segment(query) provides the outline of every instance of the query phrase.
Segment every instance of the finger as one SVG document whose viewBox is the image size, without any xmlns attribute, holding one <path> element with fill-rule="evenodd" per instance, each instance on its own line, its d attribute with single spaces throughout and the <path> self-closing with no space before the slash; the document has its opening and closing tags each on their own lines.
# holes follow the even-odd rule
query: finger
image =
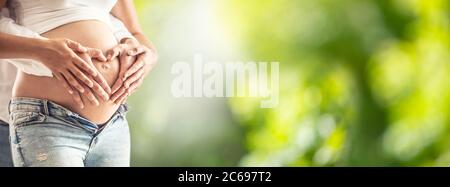
<svg viewBox="0 0 450 187">
<path fill-rule="evenodd" d="M 65 41 L 67 46 L 74 51 L 83 53 L 87 51 L 87 49 L 77 42 L 67 39 Z"/>
<path fill-rule="evenodd" d="M 137 81 L 131 84 L 129 88 L 126 90 L 130 91 L 127 93 L 130 95 L 133 93 L 141 86 L 144 79 L 143 77 L 141 78 Z"/>
<path fill-rule="evenodd" d="M 94 90 L 95 93 L 104 99 L 106 98 L 109 99 L 109 96 L 104 96 L 107 95 L 109 95 L 111 89 L 110 88 L 107 82 L 104 78 L 98 71 L 97 69 L 94 69 L 95 73 L 96 71 L 96 76 L 93 76 L 93 77 L 95 84 L 92 85 L 97 87 Z M 82 54 L 81 56 L 88 60 L 93 67 L 93 64 L 91 60 L 91 56 L 88 54 L 86 55 Z M 103 56 L 102 52 L 100 51 L 101 50 L 89 48 L 91 49 L 91 53 L 96 53 L 101 56 Z M 106 91 L 106 94 L 105 93 Z"/>
<path fill-rule="evenodd" d="M 113 94 L 117 92 L 122 85 L 123 84 L 123 80 L 119 78 L 115 81 L 115 82 L 111 88 L 111 93 Z"/>
<path fill-rule="evenodd" d="M 74 54 L 73 55 L 72 60 L 78 67 L 87 72 L 91 75 L 95 77 L 96 75 L 97 77 L 97 72 L 94 67 L 91 66 L 92 63 L 90 63 L 80 58 L 78 55 Z"/>
<path fill-rule="evenodd" d="M 111 93 L 111 89 L 109 85 L 105 79 L 101 74 L 98 74 L 98 75 L 94 77 L 94 80 L 99 84 L 101 88 L 109 94 Z"/>
<path fill-rule="evenodd" d="M 85 91 L 86 90 L 83 94 L 91 103 L 97 106 L 99 106 L 99 102 L 98 100 L 89 88 L 85 87 Z"/>
<path fill-rule="evenodd" d="M 113 94 L 119 90 L 119 88 L 121 88 L 123 84 L 124 79 L 123 79 L 125 71 L 128 70 L 125 68 L 129 67 L 129 64 L 133 62 L 132 61 L 133 57 L 125 55 L 121 55 L 119 60 L 120 64 L 119 76 L 113 85 L 113 86 L 111 89 Z"/>
<path fill-rule="evenodd" d="M 106 62 L 107 60 L 107 59 L 101 50 L 97 49 L 89 48 L 88 51 L 88 53 L 90 57 L 98 60 L 102 62 Z"/>
<path fill-rule="evenodd" d="M 124 98 L 123 101 L 120 102 L 120 104 L 125 104 L 127 102 L 128 96 Z"/>
<path fill-rule="evenodd" d="M 115 102 L 115 104 L 120 104 L 128 97 L 128 93 L 125 93 L 121 95 Z"/>
<path fill-rule="evenodd" d="M 119 56 L 122 49 L 122 45 L 118 45 L 116 46 L 111 49 L 107 51 L 106 57 L 109 62 L 110 60 Z"/>
<path fill-rule="evenodd" d="M 142 46 L 138 46 L 134 48 L 127 51 L 127 54 L 130 56 L 135 56 L 146 52 L 146 48 Z"/>
<path fill-rule="evenodd" d="M 76 93 L 72 94 L 72 97 L 77 105 L 82 109 L 84 108 L 84 104 L 82 100 L 79 92 L 74 92 Z"/>
<path fill-rule="evenodd" d="M 75 78 L 69 71 L 66 71 L 62 73 L 67 81 L 68 83 L 69 81 L 70 86 L 74 88 L 80 92 L 83 93 L 85 91 L 83 87 Z"/>
<path fill-rule="evenodd" d="M 103 87 L 95 81 L 94 82 L 94 86 L 91 88 L 95 94 L 99 96 L 105 101 L 109 100 L 109 94 L 105 91 Z"/>
<path fill-rule="evenodd" d="M 69 71 L 76 77 L 89 87 L 90 87 L 90 88 L 94 86 L 93 81 L 89 78 L 81 71 L 74 65 L 71 67 L 70 67 Z"/>
<path fill-rule="evenodd" d="M 140 56 L 139 56 L 135 63 L 127 70 L 123 79 L 125 80 L 126 79 L 130 76 L 137 72 L 140 68 L 141 70 L 143 66 L 144 68 L 145 63 L 144 59 L 146 58 L 142 57 L 144 55 Z"/>
<path fill-rule="evenodd" d="M 69 94 L 73 94 L 74 93 L 73 89 L 69 86 L 69 84 L 65 78 L 59 73 L 53 75 L 55 76 L 55 77 L 63 86 L 69 93 Z"/>
<path fill-rule="evenodd" d="M 136 81 L 144 76 L 144 71 L 142 67 L 141 69 L 136 72 L 136 73 L 132 75 L 126 80 L 125 79 L 124 86 L 125 88 L 129 88 L 132 83 L 136 82 Z"/>
<path fill-rule="evenodd" d="M 125 93 L 126 93 L 126 89 L 123 87 L 121 87 L 118 91 L 113 94 L 110 98 L 111 101 L 116 102 L 116 101 L 119 97 Z"/>
</svg>

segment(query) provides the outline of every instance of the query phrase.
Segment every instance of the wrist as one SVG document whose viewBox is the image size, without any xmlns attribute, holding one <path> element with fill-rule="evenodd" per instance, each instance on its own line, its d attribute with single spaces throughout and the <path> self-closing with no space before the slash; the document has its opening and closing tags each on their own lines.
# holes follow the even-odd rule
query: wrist
<svg viewBox="0 0 450 187">
<path fill-rule="evenodd" d="M 36 39 L 35 37 L 29 46 L 29 55 L 31 59 L 38 60 L 38 61 L 42 60 L 43 56 L 52 48 L 50 47 L 51 43 L 49 39 L 44 38 Z"/>
</svg>

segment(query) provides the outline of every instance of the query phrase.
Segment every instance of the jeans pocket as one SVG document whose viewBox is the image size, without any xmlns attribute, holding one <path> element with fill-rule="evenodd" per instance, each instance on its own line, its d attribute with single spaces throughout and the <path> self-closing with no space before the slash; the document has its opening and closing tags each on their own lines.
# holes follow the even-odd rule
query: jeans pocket
<svg viewBox="0 0 450 187">
<path fill-rule="evenodd" d="M 13 112 L 9 115 L 11 115 L 11 125 L 13 125 L 15 127 L 19 127 L 32 125 L 44 122 L 46 118 L 46 117 L 44 114 L 36 112 Z"/>
</svg>

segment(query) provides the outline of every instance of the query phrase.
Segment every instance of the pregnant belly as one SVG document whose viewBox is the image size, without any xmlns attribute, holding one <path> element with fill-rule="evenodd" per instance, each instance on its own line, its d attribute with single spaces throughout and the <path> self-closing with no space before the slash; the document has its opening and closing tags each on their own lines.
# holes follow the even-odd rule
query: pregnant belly
<svg viewBox="0 0 450 187">
<path fill-rule="evenodd" d="M 110 119 L 119 106 L 110 101 L 104 101 L 99 98 L 100 103 L 99 107 L 91 103 L 86 99 L 82 99 L 85 104 L 85 108 L 81 109 L 74 101 L 72 97 L 55 78 L 33 76 L 20 72 L 16 81 L 13 96 L 16 97 L 29 97 L 49 100 L 65 107 L 72 111 L 77 113 L 95 123 L 100 124 L 104 123 Z M 82 21 L 66 24 L 41 35 L 47 38 L 67 38 L 80 43 L 84 46 L 99 49 L 105 51 L 115 46 L 117 42 L 110 28 L 104 23 L 97 21 L 90 20 L 88 21 Z M 117 59 L 115 59 L 110 62 L 100 62 L 93 60 L 95 66 L 111 87 L 117 78 L 119 70 L 119 63 Z"/>
</svg>

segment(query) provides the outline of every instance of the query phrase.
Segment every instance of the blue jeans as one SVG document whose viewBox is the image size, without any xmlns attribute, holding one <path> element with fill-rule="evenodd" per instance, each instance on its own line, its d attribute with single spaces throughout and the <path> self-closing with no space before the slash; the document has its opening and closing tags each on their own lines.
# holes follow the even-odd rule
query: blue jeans
<svg viewBox="0 0 450 187">
<path fill-rule="evenodd" d="M 61 106 L 55 103 L 46 100 L 29 98 L 12 98 L 10 105 L 10 130 L 12 153 L 14 166 L 25 167 L 31 167 L 35 166 L 42 167 L 108 167 L 113 166 L 124 167 L 128 167 L 130 163 L 130 140 L 129 129 L 125 114 L 128 108 L 123 104 L 106 124 L 99 126 Z"/>
<path fill-rule="evenodd" d="M 9 140 L 9 132 L 8 128 L 9 128 L 7 123 L 1 120 L 0 121 L 0 167 L 11 167 L 13 166 L 12 162 L 10 145 Z"/>
</svg>

